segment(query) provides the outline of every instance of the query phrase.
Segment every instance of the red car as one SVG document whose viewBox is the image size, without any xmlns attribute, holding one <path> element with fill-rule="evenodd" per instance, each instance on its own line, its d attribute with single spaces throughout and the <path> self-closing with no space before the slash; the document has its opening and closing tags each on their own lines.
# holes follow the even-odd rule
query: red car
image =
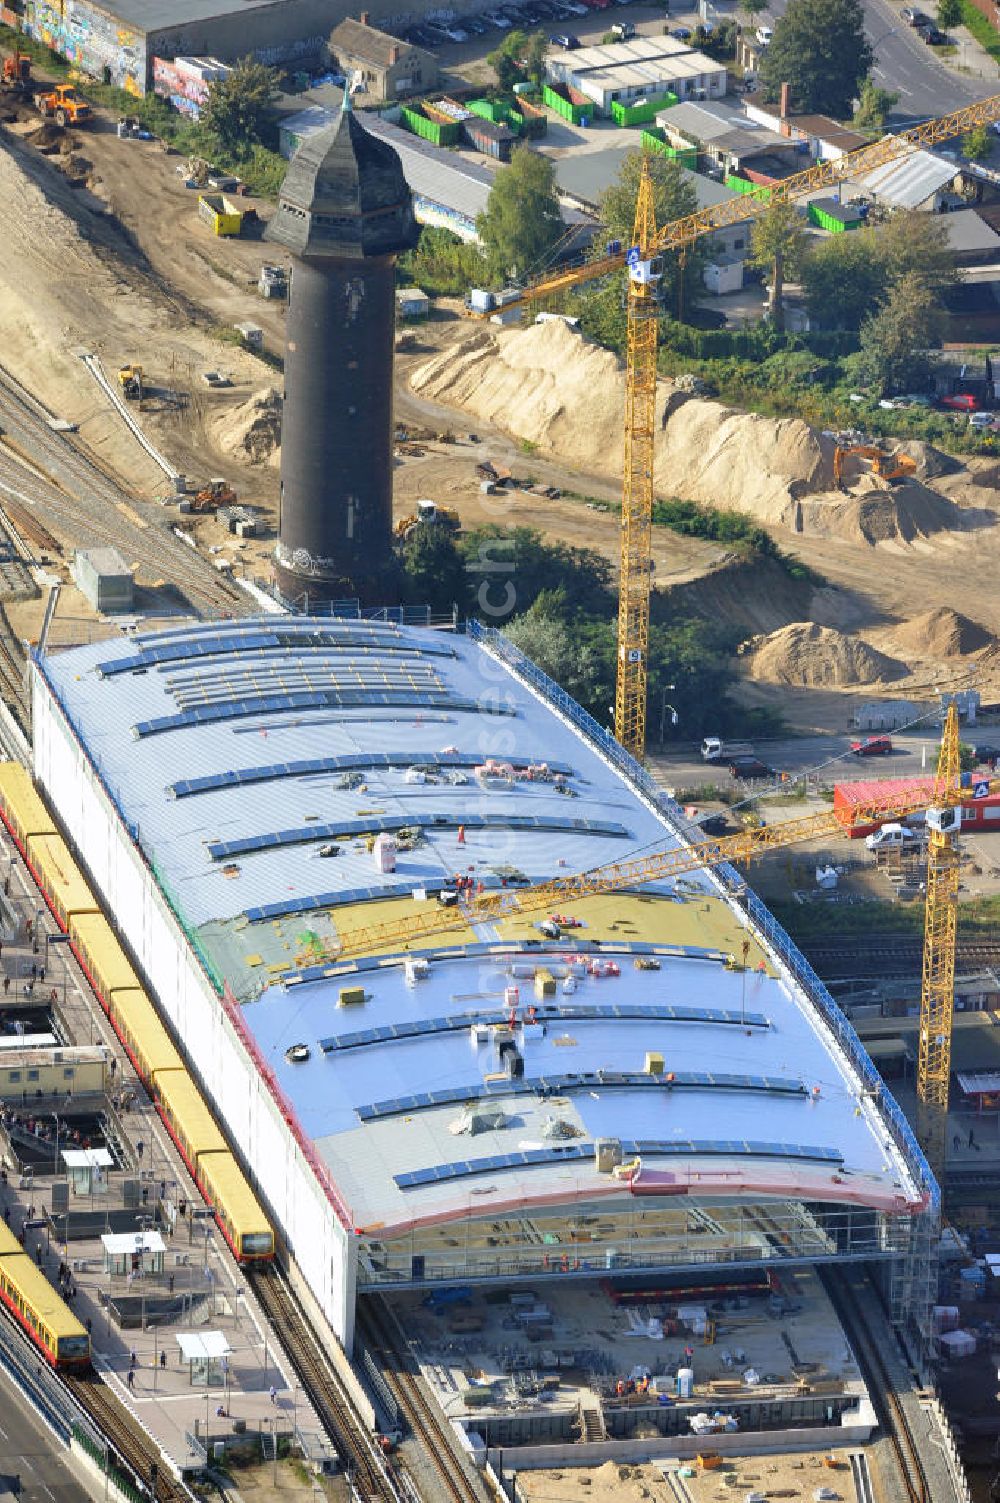
<svg viewBox="0 0 1000 1503">
<path fill-rule="evenodd" d="M 940 399 L 941 406 L 964 412 L 972 412 L 978 410 L 979 404 L 978 400 L 970 394 L 960 393 L 946 396 Z"/>
<path fill-rule="evenodd" d="M 889 736 L 875 736 L 852 742 L 850 749 L 855 756 L 869 756 L 888 755 L 893 752 L 893 745 Z"/>
</svg>

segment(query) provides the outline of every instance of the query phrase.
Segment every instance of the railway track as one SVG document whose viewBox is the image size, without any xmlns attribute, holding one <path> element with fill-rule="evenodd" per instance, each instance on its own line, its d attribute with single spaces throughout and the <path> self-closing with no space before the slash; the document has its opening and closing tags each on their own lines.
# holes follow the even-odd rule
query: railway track
<svg viewBox="0 0 1000 1503">
<path fill-rule="evenodd" d="M 402 1348 L 394 1332 L 391 1318 L 380 1301 L 372 1297 L 358 1303 L 358 1326 L 372 1355 L 380 1364 L 386 1382 L 415 1435 L 419 1439 L 447 1494 L 456 1503 L 482 1503 L 482 1495 L 467 1475 L 453 1444 L 449 1427 L 433 1402 L 424 1392 L 410 1354 Z"/>
<path fill-rule="evenodd" d="M 106 1438 L 141 1488 L 160 1503 L 192 1503 L 193 1495 L 186 1485 L 175 1478 L 163 1462 L 157 1445 L 96 1374 L 84 1376 L 65 1376 L 63 1380 L 75 1400 L 90 1416 L 96 1427 Z"/>
<path fill-rule="evenodd" d="M 270 1325 L 278 1333 L 315 1410 L 346 1467 L 350 1469 L 355 1492 L 362 1503 L 402 1503 L 403 1495 L 371 1437 L 358 1418 L 351 1399 L 303 1318 L 297 1302 L 277 1269 L 273 1267 L 247 1269 L 248 1280 Z"/>
<path fill-rule="evenodd" d="M 849 948 L 802 946 L 804 954 L 822 979 L 830 980 L 862 978 L 868 979 L 920 978 L 922 962 L 922 949 L 919 937 L 912 942 L 869 946 L 859 945 L 854 937 Z M 1000 968 L 1000 944 L 983 941 L 959 943 L 956 959 L 958 973 L 971 974 L 983 969 Z"/>
<path fill-rule="evenodd" d="M 19 518 L 22 524 L 36 516 L 43 535 L 49 520 L 80 546 L 115 544 L 130 561 L 146 568 L 153 577 L 169 579 L 203 614 L 246 614 L 249 608 L 247 596 L 165 526 L 161 516 L 122 484 L 77 436 L 53 430 L 43 410 L 31 394 L 0 366 L 0 429 L 6 442 L 0 449 L 0 505 L 9 506 L 12 522 Z"/>
<path fill-rule="evenodd" d="M 906 1503 L 943 1503 L 943 1498 L 934 1496 L 920 1452 L 920 1448 L 909 1421 L 902 1399 L 900 1389 L 869 1320 L 862 1309 L 857 1293 L 844 1275 L 828 1272 L 824 1277 L 828 1293 L 863 1372 L 881 1426 L 894 1451 L 903 1483 Z"/>
</svg>

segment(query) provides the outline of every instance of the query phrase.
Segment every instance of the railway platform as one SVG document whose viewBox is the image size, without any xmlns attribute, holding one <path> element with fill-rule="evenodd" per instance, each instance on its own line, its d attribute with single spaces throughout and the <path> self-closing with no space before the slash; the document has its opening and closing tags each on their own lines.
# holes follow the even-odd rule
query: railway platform
<svg viewBox="0 0 1000 1503">
<path fill-rule="evenodd" d="M 23 1181 L 15 1174 L 0 1189 L 0 1211 L 52 1282 L 91 1332 L 94 1369 L 117 1399 L 132 1412 L 177 1473 L 191 1472 L 234 1446 L 268 1459 L 294 1439 L 308 1461 L 330 1470 L 337 1464 L 331 1445 L 273 1330 L 210 1214 L 68 946 L 56 940 L 56 928 L 8 836 L 0 840 L 0 859 L 9 878 L 11 900 L 32 923 L 32 934 L 14 948 L 4 945 L 4 959 L 46 965 L 37 992 L 47 997 L 66 1041 L 105 1046 L 114 1061 L 116 1162 L 86 1195 L 70 1193 L 68 1218 L 61 1217 L 51 1203 L 55 1174 Z M 154 1256 L 113 1257 L 101 1237 L 130 1234 L 158 1233 L 163 1249 Z M 217 1354 L 209 1369 L 197 1361 L 185 1361 L 178 1336 L 207 1339 Z M 55 1116 L 73 1106 L 69 1097 L 55 1106 Z"/>
</svg>

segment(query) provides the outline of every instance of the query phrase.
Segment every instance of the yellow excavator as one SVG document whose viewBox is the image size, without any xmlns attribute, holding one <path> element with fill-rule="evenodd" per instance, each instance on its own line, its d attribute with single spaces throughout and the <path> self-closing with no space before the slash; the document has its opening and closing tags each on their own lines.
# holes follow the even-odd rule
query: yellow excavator
<svg viewBox="0 0 1000 1503">
<path fill-rule="evenodd" d="M 118 369 L 118 383 L 121 391 L 126 400 L 142 401 L 144 393 L 144 378 L 142 366 L 130 364 Z"/>
<path fill-rule="evenodd" d="M 854 444 L 850 445 L 837 445 L 834 454 L 834 477 L 838 488 L 845 489 L 843 477 L 844 460 L 850 456 L 856 456 L 870 463 L 872 476 L 888 485 L 913 476 L 917 468 L 916 461 L 904 453 L 890 454 L 876 445 Z"/>
<path fill-rule="evenodd" d="M 431 500 L 420 500 L 417 504 L 417 511 L 401 519 L 395 524 L 394 531 L 395 536 L 405 540 L 412 536 L 418 527 L 427 525 L 442 526 L 452 532 L 460 531 L 461 521 L 458 511 L 444 507 Z"/>
</svg>

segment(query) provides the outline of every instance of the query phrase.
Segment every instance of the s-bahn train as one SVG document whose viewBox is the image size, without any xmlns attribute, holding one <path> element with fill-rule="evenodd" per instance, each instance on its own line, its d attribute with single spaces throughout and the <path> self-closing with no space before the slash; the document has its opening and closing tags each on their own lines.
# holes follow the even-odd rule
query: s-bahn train
<svg viewBox="0 0 1000 1503">
<path fill-rule="evenodd" d="M 27 772 L 19 763 L 0 763 L 0 815 L 93 988 L 137 1072 L 146 1087 L 201 1193 L 212 1208 L 216 1221 L 237 1259 L 245 1264 L 274 1258 L 274 1232 L 172 1039 Z"/>
</svg>

